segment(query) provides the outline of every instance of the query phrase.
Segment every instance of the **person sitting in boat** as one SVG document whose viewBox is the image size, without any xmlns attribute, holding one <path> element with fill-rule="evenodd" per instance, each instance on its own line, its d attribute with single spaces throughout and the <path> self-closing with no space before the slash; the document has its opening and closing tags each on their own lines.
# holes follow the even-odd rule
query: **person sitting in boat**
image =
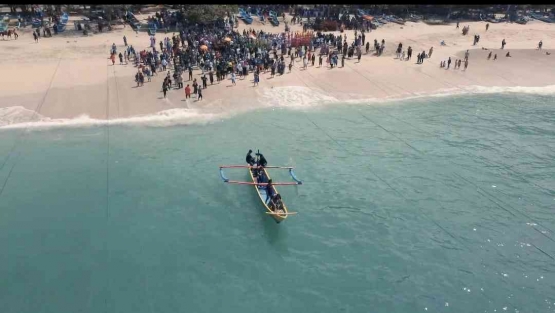
<svg viewBox="0 0 555 313">
<path fill-rule="evenodd" d="M 266 167 L 267 165 L 267 161 L 263 155 L 264 154 L 258 153 L 257 152 L 258 160 L 257 165 L 259 166 Z"/>
<path fill-rule="evenodd" d="M 266 183 L 268 179 L 267 178 L 264 171 L 261 169 L 259 169 L 258 172 L 257 179 L 258 183 Z"/>
<path fill-rule="evenodd" d="M 273 208 L 271 208 L 275 211 L 284 211 L 283 208 L 283 203 L 281 199 L 281 195 L 278 193 L 276 193 L 272 200 Z"/>
<path fill-rule="evenodd" d="M 266 187 L 266 194 L 267 196 L 265 202 L 268 203 L 269 203 L 269 200 L 273 198 L 275 191 L 272 184 L 272 179 L 269 179 L 267 184 Z"/>
<path fill-rule="evenodd" d="M 250 166 L 254 166 L 255 162 L 255 161 L 252 155 L 251 156 L 252 150 L 249 150 L 247 155 L 246 156 L 246 164 L 247 162 Z"/>
</svg>

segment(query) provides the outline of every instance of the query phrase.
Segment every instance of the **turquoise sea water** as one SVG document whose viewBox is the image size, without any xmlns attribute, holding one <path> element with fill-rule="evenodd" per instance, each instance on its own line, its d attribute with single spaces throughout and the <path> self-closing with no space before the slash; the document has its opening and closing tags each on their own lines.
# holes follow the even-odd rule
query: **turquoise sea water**
<svg viewBox="0 0 555 313">
<path fill-rule="evenodd" d="M 209 124 L 166 127 L 120 126 L 38 130 L 0 130 L 0 310 L 4 313 L 51 312 L 390 312 L 555 312 L 555 109 L 553 96 L 514 94 L 422 99 L 382 105 L 334 105 L 306 111 L 278 109 L 256 111 Z M 305 182 L 301 187 L 278 187 L 290 211 L 300 212 L 279 225 L 266 215 L 252 186 L 225 185 L 219 178 L 218 164 L 242 164 L 248 148 L 263 151 L 270 164 L 296 166 L 296 175 Z M 247 181 L 245 170 L 227 170 L 227 177 Z M 287 172 L 270 170 L 274 180 L 289 181 Z"/>
</svg>

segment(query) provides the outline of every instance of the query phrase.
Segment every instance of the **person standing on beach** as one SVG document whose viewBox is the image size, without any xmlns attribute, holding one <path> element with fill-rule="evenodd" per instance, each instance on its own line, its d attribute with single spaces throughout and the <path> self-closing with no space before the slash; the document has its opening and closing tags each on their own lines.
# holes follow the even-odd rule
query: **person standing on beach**
<svg viewBox="0 0 555 313">
<path fill-rule="evenodd" d="M 195 78 L 193 81 L 193 94 L 195 94 L 195 96 L 198 92 L 198 84 Z"/>
<path fill-rule="evenodd" d="M 497 53 L 496 55 L 495 53 L 493 61 L 494 60 L 498 59 L 497 58 Z"/>
<path fill-rule="evenodd" d="M 110 57 L 111 61 L 112 61 L 112 65 L 115 65 L 115 53 L 112 53 Z"/>
<path fill-rule="evenodd" d="M 198 92 L 197 101 L 203 100 L 202 99 L 203 97 L 202 92 L 202 91 L 199 87 Z"/>
<path fill-rule="evenodd" d="M 189 66 L 188 69 L 189 76 L 187 77 L 189 77 L 188 81 L 192 80 L 193 78 L 193 71 L 191 66 Z"/>
<path fill-rule="evenodd" d="M 465 60 L 464 67 L 465 72 L 468 66 L 468 60 Z M 459 66 L 460 68 L 460 65 Z"/>
<path fill-rule="evenodd" d="M 468 49 L 465 53 L 465 60 L 468 60 L 469 55 L 469 51 Z"/>
<path fill-rule="evenodd" d="M 501 49 L 504 49 L 504 47 L 506 44 L 506 42 L 504 38 L 502 41 L 502 45 Z"/>
<path fill-rule="evenodd" d="M 185 87 L 185 91 L 186 99 L 187 99 L 191 97 L 191 89 L 189 85 L 189 84 Z"/>
<path fill-rule="evenodd" d="M 124 45 L 127 46 L 128 46 L 127 39 L 125 35 L 123 37 Z"/>
<path fill-rule="evenodd" d="M 456 29 L 459 29 L 459 21 L 457 21 L 456 25 Z"/>
<path fill-rule="evenodd" d="M 428 59 L 429 58 L 431 58 L 433 51 L 433 47 L 431 47 L 429 51 Z"/>
<path fill-rule="evenodd" d="M 33 36 L 36 44 L 37 42 L 38 44 L 38 37 L 35 31 L 33 31 Z"/>
<path fill-rule="evenodd" d="M 166 98 L 166 94 L 168 89 L 168 86 L 167 81 L 164 81 L 162 87 L 163 94 L 164 96 L 162 97 Z"/>
<path fill-rule="evenodd" d="M 489 23 L 487 23 L 486 26 L 486 33 L 488 31 L 489 27 Z"/>
<path fill-rule="evenodd" d="M 319 56 L 319 67 L 322 67 L 323 62 L 323 58 L 321 53 Z"/>
<path fill-rule="evenodd" d="M 311 61 L 313 68 L 315 64 L 315 53 L 313 53 L 311 57 Z"/>
<path fill-rule="evenodd" d="M 538 49 L 541 50 L 542 50 L 542 47 L 543 43 L 541 39 L 540 42 L 538 44 Z"/>
<path fill-rule="evenodd" d="M 206 89 L 207 87 L 207 79 L 206 75 L 204 75 L 201 77 L 203 84 L 203 89 Z"/>
<path fill-rule="evenodd" d="M 407 61 L 411 59 L 412 55 L 412 47 L 410 46 L 408 47 L 407 56 Z"/>
<path fill-rule="evenodd" d="M 234 72 L 233 73 L 232 71 L 231 76 L 232 85 L 236 85 L 236 76 Z"/>
<path fill-rule="evenodd" d="M 460 70 L 462 60 L 458 60 L 458 67 Z M 468 60 L 465 60 L 465 63 L 468 63 Z M 466 70 L 466 65 L 465 68 Z"/>
<path fill-rule="evenodd" d="M 492 55 L 492 51 L 490 51 L 490 53 L 488 55 L 487 60 L 490 60 Z"/>
<path fill-rule="evenodd" d="M 254 83 L 253 87 L 258 85 L 259 81 L 259 73 L 255 73 L 254 76 Z"/>
<path fill-rule="evenodd" d="M 120 65 L 124 64 L 123 63 L 123 56 L 121 52 L 119 53 L 119 57 Z"/>
<path fill-rule="evenodd" d="M 209 73 L 209 78 L 211 85 L 213 85 L 214 77 L 213 78 L 213 73 L 211 70 Z"/>
<path fill-rule="evenodd" d="M 450 57 L 449 58 L 447 64 L 448 64 L 447 69 L 451 68 L 450 67 L 450 65 L 452 61 Z"/>
</svg>

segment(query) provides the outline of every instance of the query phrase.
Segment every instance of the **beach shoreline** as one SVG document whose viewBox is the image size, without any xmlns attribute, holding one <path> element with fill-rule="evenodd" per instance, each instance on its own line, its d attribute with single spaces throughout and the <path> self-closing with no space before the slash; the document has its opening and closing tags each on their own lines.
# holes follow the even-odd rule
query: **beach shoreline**
<svg viewBox="0 0 555 313">
<path fill-rule="evenodd" d="M 463 37 L 454 24 L 442 26 L 430 26 L 423 23 L 408 22 L 404 25 L 390 24 L 366 34 L 366 41 L 386 39 L 386 48 L 382 57 L 363 53 L 360 63 L 354 58 L 345 60 L 345 66 L 331 69 L 324 66 L 319 69 L 317 57 L 315 65 L 303 71 L 301 59 L 297 58 L 291 74 L 286 68 L 285 75 L 270 78 L 270 73 L 261 73 L 260 85 L 254 88 L 252 72 L 246 79 L 238 79 L 236 86 L 232 86 L 229 79 L 207 87 L 202 102 L 193 98 L 185 101 L 184 90 L 170 90 L 166 99 L 162 96 L 161 85 L 165 73 L 160 73 L 142 87 L 137 87 L 133 77 L 137 70 L 131 63 L 126 65 L 112 64 L 108 57 L 111 44 L 115 43 L 120 51 L 123 47 L 122 36 L 127 36 L 128 42 L 139 50 L 147 49 L 149 36 L 145 33 L 137 34 L 128 27 L 86 37 L 72 31 L 34 43 L 29 30 L 21 30 L 19 39 L 0 42 L 4 49 L 0 53 L 3 74 L 0 78 L 3 91 L 0 97 L 0 127 L 39 120 L 88 118 L 94 120 L 114 120 L 161 114 L 183 110 L 200 114 L 214 115 L 233 114 L 264 107 L 308 107 L 320 102 L 362 103 L 379 102 L 424 96 L 484 92 L 483 87 L 501 91 L 519 87 L 530 88 L 540 87 L 543 93 L 555 87 L 555 55 L 546 55 L 555 44 L 545 41 L 543 51 L 535 49 L 539 41 L 555 35 L 555 26 L 541 22 L 531 22 L 526 25 L 512 24 L 494 24 L 485 32 L 485 22 L 464 23 L 471 26 L 469 35 Z M 468 70 L 440 68 L 440 61 L 462 59 L 467 48 L 470 53 Z M 394 51 L 400 41 L 404 48 L 411 45 L 414 51 L 412 60 L 404 61 L 395 58 Z M 283 31 L 283 26 L 277 27 L 259 24 L 248 25 L 240 24 L 239 31 L 252 28 L 269 32 Z M 416 64 L 416 54 L 422 51 L 428 52 L 433 45 L 433 55 L 422 64 Z M 472 36 L 476 33 L 482 37 L 478 45 L 472 47 Z M 497 55 L 497 60 L 487 60 L 487 54 L 491 51 Z M 354 38 L 354 31 L 346 31 L 348 42 Z M 173 34 L 156 34 L 157 41 Z M 200 81 L 201 71 L 196 69 L 193 76 Z M 499 49 L 503 38 L 508 43 L 504 50 Z M 190 83 L 184 72 L 184 86 Z M 301 30 L 298 25 L 293 25 L 293 31 Z M 510 58 L 504 57 L 507 50 L 512 54 Z M 447 46 L 440 46 L 440 40 L 446 41 Z"/>
</svg>

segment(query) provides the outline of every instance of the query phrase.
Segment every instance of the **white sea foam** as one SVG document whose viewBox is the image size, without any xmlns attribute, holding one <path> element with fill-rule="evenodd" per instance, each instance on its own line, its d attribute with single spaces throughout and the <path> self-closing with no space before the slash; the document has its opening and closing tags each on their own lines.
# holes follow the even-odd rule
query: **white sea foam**
<svg viewBox="0 0 555 313">
<path fill-rule="evenodd" d="M 55 128 L 65 128 L 88 127 L 110 125 L 142 125 L 158 127 L 178 125 L 200 124 L 204 124 L 215 121 L 222 118 L 221 114 L 205 113 L 199 112 L 198 110 L 182 109 L 181 108 L 166 110 L 154 114 L 124 118 L 120 118 L 107 120 L 101 119 L 93 119 L 86 115 L 82 115 L 71 119 L 54 119 L 43 116 L 23 107 L 9 107 L 5 108 L 0 108 L 0 129 L 32 129 Z"/>
<path fill-rule="evenodd" d="M 110 125 L 128 125 L 167 126 L 197 124 L 204 124 L 233 116 L 240 109 L 234 110 L 234 106 L 227 107 L 227 111 L 218 113 L 210 113 L 200 110 L 178 108 L 162 111 L 154 114 L 107 120 L 91 118 L 85 115 L 70 119 L 55 119 L 46 117 L 20 106 L 0 108 L 0 129 L 34 129 L 68 127 L 80 127 Z M 334 103 L 361 104 L 383 103 L 433 97 L 445 97 L 469 94 L 481 94 L 512 93 L 546 95 L 555 95 L 555 85 L 541 87 L 494 87 L 472 86 L 444 89 L 431 93 L 413 93 L 410 97 L 406 95 L 382 98 L 368 98 L 348 100 L 342 100 L 327 94 L 322 90 L 296 86 L 265 88 L 260 91 L 260 104 L 265 107 L 281 107 L 291 109 L 308 109 Z M 253 106 L 254 110 L 260 106 Z"/>
<path fill-rule="evenodd" d="M 262 94 L 261 103 L 267 106 L 274 107 L 301 108 L 301 109 L 340 101 L 337 99 L 322 92 L 316 89 L 312 89 L 307 87 L 293 86 L 288 86 L 284 87 L 265 88 Z"/>
</svg>

